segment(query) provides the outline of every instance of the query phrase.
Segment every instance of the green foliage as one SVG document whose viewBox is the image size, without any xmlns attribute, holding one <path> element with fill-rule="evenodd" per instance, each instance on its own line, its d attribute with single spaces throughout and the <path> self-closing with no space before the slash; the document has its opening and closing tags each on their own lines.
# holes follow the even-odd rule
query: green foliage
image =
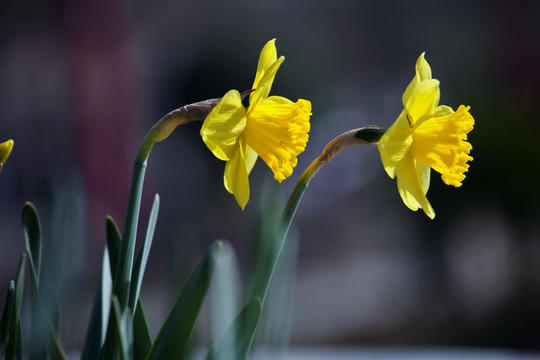
<svg viewBox="0 0 540 360">
<path fill-rule="evenodd" d="M 206 360 L 219 360 L 236 359 L 241 360 L 246 359 L 249 353 L 262 308 L 262 304 L 260 298 L 255 298 L 250 301 L 238 315 L 230 327 L 223 340 L 217 349 L 210 349 Z"/>
<path fill-rule="evenodd" d="M 221 242 L 216 242 L 211 246 L 209 250 L 194 270 L 185 284 L 181 293 L 174 307 L 157 337 L 148 356 L 148 359 L 183 359 L 186 354 L 187 345 L 193 331 L 194 325 L 204 299 L 206 295 L 215 266 L 217 258 L 221 252 L 222 246 Z"/>
<path fill-rule="evenodd" d="M 168 359 L 187 359 L 190 342 L 200 311 L 212 282 L 213 275 L 224 246 L 221 242 L 213 243 L 186 281 L 176 302 L 154 341 L 150 333 L 140 293 L 157 222 L 160 200 L 157 193 L 153 202 L 145 234 L 136 254 L 135 247 L 146 164 L 146 159 L 135 163 L 123 234 L 110 216 L 106 220 L 106 230 L 107 240 L 103 256 L 100 281 L 97 287 L 84 345 L 81 355 L 82 360 L 107 359 L 137 360 Z M 32 203 L 25 203 L 22 213 L 22 222 L 25 250 L 22 255 L 16 278 L 9 286 L 0 324 L 0 356 L 10 360 L 23 358 L 23 344 L 21 322 L 21 312 L 26 263 L 29 267 L 31 324 L 29 343 L 25 346 L 31 359 L 66 359 L 65 354 L 58 337 L 60 312 L 54 288 L 40 284 L 42 264 L 42 232 L 38 212 Z M 217 316 L 223 321 L 233 321 L 228 327 L 223 326 L 224 333 L 217 342 L 210 345 L 207 355 L 208 360 L 246 359 L 251 348 L 271 280 L 281 253 L 287 232 L 307 182 L 296 188 L 277 229 L 273 226 L 275 219 L 267 216 L 266 228 L 271 229 L 264 240 L 263 255 L 257 265 L 254 288 L 248 302 L 235 317 L 237 294 L 229 296 L 228 314 Z M 222 270 L 232 272 L 221 277 L 228 280 L 221 285 L 230 286 L 219 291 L 238 291 L 234 285 L 234 265 Z"/>
<path fill-rule="evenodd" d="M 5 304 L 2 316 L 0 323 L 0 358 L 4 351 L 5 346 L 7 342 L 9 333 L 8 331 L 11 325 L 12 315 L 14 310 L 15 290 L 15 282 L 11 280 L 6 297 Z"/>
<path fill-rule="evenodd" d="M 98 359 L 101 348 L 105 340 L 107 328 L 107 321 L 110 307 L 112 288 L 111 266 L 109 264 L 109 258 L 110 258 L 107 247 L 105 249 L 103 259 L 101 280 L 95 296 L 85 343 L 80 360 L 89 360 Z M 115 224 L 111 217 L 107 219 L 107 224 L 111 223 Z"/>
<path fill-rule="evenodd" d="M 133 350 L 135 360 L 144 360 L 149 352 L 152 346 L 152 339 L 146 318 L 143 306 L 142 301 L 139 296 L 137 307 L 134 315 L 133 324 L 134 349 Z"/>
</svg>

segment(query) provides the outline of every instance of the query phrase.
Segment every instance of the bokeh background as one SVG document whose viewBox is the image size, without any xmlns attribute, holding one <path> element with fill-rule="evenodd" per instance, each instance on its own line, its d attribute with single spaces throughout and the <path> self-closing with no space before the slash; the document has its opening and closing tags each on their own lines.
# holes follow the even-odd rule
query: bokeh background
<svg viewBox="0 0 540 360">
<path fill-rule="evenodd" d="M 540 143 L 540 1 L 384 1 L 368 0 L 184 1 L 68 0 L 48 1 L 7 0 L 0 2 L 0 140 L 15 139 L 14 151 L 0 175 L 0 285 L 6 287 L 15 274 L 23 244 L 20 215 L 24 201 L 32 201 L 40 212 L 44 235 L 44 275 L 56 289 L 62 309 L 61 337 L 66 349 L 80 349 L 99 273 L 105 237 L 105 216 L 111 215 L 122 225 L 128 195 L 132 163 L 145 132 L 169 110 L 197 101 L 221 96 L 230 89 L 247 90 L 251 86 L 260 49 L 270 39 L 277 38 L 278 54 L 287 56 L 271 92 L 293 99 L 306 98 L 314 104 L 309 144 L 291 178 L 278 185 L 261 160 L 250 177 L 252 196 L 244 212 L 222 186 L 224 163 L 213 157 L 199 137 L 200 122 L 179 127 L 166 141 L 155 146 L 149 161 L 141 223 L 144 227 L 154 192 L 161 195 L 161 209 L 142 294 L 154 332 L 168 313 L 186 275 L 210 243 L 217 239 L 229 240 L 236 253 L 242 281 L 248 285 L 257 250 L 262 216 L 278 216 L 299 175 L 331 139 L 349 129 L 370 125 L 390 126 L 402 109 L 401 94 L 413 76 L 416 59 L 424 50 L 435 77 L 441 81 L 441 103 L 452 106 L 469 105 L 477 123 L 471 137 L 473 162 L 461 189 L 447 187 L 434 173 L 428 196 L 438 216 L 432 222 L 421 212 L 411 212 L 401 202 L 394 182 L 383 171 L 376 147 L 350 147 L 320 171 L 307 190 L 294 223 L 293 271 L 277 279 L 287 284 L 274 314 L 281 314 L 281 335 L 297 346 L 467 346 L 540 351 Z M 201 342 L 208 341 L 209 316 L 204 311 L 199 332 Z"/>
</svg>

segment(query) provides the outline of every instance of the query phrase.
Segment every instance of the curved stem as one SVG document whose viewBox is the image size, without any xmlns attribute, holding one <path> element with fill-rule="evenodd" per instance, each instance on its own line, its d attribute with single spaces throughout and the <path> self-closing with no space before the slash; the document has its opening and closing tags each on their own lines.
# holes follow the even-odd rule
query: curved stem
<svg viewBox="0 0 540 360">
<path fill-rule="evenodd" d="M 286 206 L 279 221 L 275 236 L 275 242 L 267 255 L 263 259 L 257 270 L 256 282 L 252 294 L 251 299 L 260 298 L 263 305 L 265 301 L 270 283 L 285 242 L 289 229 L 303 195 L 311 180 L 320 169 L 328 162 L 340 153 L 345 147 L 362 144 L 375 145 L 386 130 L 378 127 L 371 126 L 363 128 L 351 130 L 340 135 L 327 144 L 318 158 L 313 161 L 300 177 L 290 196 Z"/>
</svg>

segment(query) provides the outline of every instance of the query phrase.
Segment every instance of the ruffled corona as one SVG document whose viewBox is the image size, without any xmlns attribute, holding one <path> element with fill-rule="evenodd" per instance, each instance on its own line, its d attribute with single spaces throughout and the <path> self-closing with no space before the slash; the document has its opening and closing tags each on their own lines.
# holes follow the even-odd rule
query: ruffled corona
<svg viewBox="0 0 540 360">
<path fill-rule="evenodd" d="M 248 113 L 248 120 L 243 135 L 247 144 L 261 157 L 274 173 L 274 178 L 280 182 L 291 175 L 297 163 L 297 155 L 304 151 L 308 138 L 308 133 L 310 129 L 309 119 L 311 114 L 311 102 L 300 99 L 295 104 L 284 98 L 271 97 L 264 101 L 252 111 Z"/>
<path fill-rule="evenodd" d="M 414 128 L 413 133 L 413 140 L 410 151 L 412 156 L 416 159 L 428 165 L 442 175 L 442 179 L 447 185 L 460 186 L 465 178 L 465 172 L 469 169 L 468 161 L 473 161 L 472 157 L 468 155 L 472 147 L 470 143 L 466 141 L 467 137 L 467 133 L 473 130 L 474 120 L 469 112 L 469 108 L 461 105 L 456 112 L 445 116 L 431 118 L 427 119 Z"/>
<path fill-rule="evenodd" d="M 439 82 L 431 77 L 431 70 L 422 53 L 417 62 L 415 76 L 407 88 L 403 96 L 404 109 L 398 118 L 381 138 L 378 145 L 384 167 L 391 179 L 397 176 L 398 190 L 404 203 L 412 210 L 422 209 L 430 218 L 434 218 L 435 214 L 426 196 L 430 181 L 430 168 L 440 173 L 444 182 L 448 185 L 461 186 L 469 167 L 467 163 L 473 159 L 469 154 L 472 147 L 467 140 L 467 134 L 473 129 L 474 121 L 468 107 L 461 105 L 455 112 L 448 106 L 438 106 L 440 94 Z"/>
<path fill-rule="evenodd" d="M 224 177 L 225 188 L 234 195 L 242 210 L 249 200 L 249 184 L 248 177 L 259 155 L 274 173 L 274 178 L 280 182 L 291 175 L 297 163 L 297 156 L 305 149 L 310 128 L 309 119 L 311 115 L 311 102 L 301 99 L 295 103 L 283 97 L 274 96 L 268 97 L 276 72 L 284 61 L 283 57 L 278 58 L 274 40 L 270 40 L 262 49 L 253 86 L 254 91 L 250 95 L 248 109 L 244 107 L 240 94 L 235 90 L 229 91 L 206 118 L 200 132 L 204 142 L 216 157 L 226 162 Z"/>
</svg>

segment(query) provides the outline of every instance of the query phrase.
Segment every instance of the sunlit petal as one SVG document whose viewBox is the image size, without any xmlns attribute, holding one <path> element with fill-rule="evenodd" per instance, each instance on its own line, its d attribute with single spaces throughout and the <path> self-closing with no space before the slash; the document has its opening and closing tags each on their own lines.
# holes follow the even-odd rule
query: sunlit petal
<svg viewBox="0 0 540 360">
<path fill-rule="evenodd" d="M 422 81 L 427 80 L 432 78 L 431 69 L 424 57 L 424 53 L 422 53 L 418 59 L 416 63 L 415 71 L 415 75 L 410 83 L 407 87 L 404 93 L 402 98 L 403 104 L 407 103 L 407 99 L 409 99 L 412 95 L 413 89 Z"/>
<path fill-rule="evenodd" d="M 422 53 L 419 57 L 416 63 L 416 69 L 415 67 L 416 75 L 418 77 L 420 81 L 431 79 L 432 79 L 432 72 L 430 66 L 426 60 L 425 59 L 425 53 Z"/>
<path fill-rule="evenodd" d="M 0 164 L 1 164 L 5 163 L 7 159 L 10 155 L 13 147 L 14 145 L 14 141 L 10 139 L 10 140 L 1 143 L 0 146 Z"/>
<path fill-rule="evenodd" d="M 235 196 L 237 202 L 243 210 L 249 200 L 250 193 L 250 189 L 248 177 L 248 173 L 246 168 L 245 153 L 245 144 L 241 141 L 237 151 L 232 159 L 226 163 L 224 175 L 224 184 L 226 189 Z"/>
<path fill-rule="evenodd" d="M 259 82 L 256 89 L 255 87 L 255 91 L 250 94 L 250 102 L 248 112 L 252 109 L 259 105 L 263 100 L 267 98 L 272 86 L 277 71 L 283 62 L 285 57 L 280 57 L 266 69 Z"/>
<path fill-rule="evenodd" d="M 378 147 L 383 165 L 386 171 L 391 178 L 395 177 L 396 170 L 403 158 L 408 152 L 413 140 L 412 135 L 412 130 L 408 122 L 404 112 L 402 112 L 398 118 L 390 128 L 385 133 L 381 138 L 378 144 Z"/>
<path fill-rule="evenodd" d="M 239 92 L 235 90 L 231 90 L 225 95 L 207 117 L 204 122 L 200 131 L 203 140 L 207 146 L 217 158 L 225 161 L 231 159 L 235 154 L 237 147 L 239 137 L 245 128 L 246 124 L 246 111 L 242 103 Z"/>
<path fill-rule="evenodd" d="M 277 60 L 277 50 L 275 44 L 276 39 L 274 38 L 266 43 L 261 51 L 259 58 L 257 69 L 255 77 L 253 84 L 252 89 L 256 89 L 259 87 L 259 83 L 261 79 L 270 66 Z"/>
<path fill-rule="evenodd" d="M 438 80 L 432 79 L 430 80 L 425 80 L 418 83 L 411 91 L 410 95 L 404 102 L 404 106 L 407 112 L 408 118 L 411 126 L 414 126 L 416 122 L 424 116 L 432 114 L 437 106 L 439 101 L 440 93 L 439 84 Z"/>
<path fill-rule="evenodd" d="M 408 155 L 404 157 L 401 165 L 398 170 L 397 175 L 399 184 L 398 187 L 400 194 L 404 202 L 410 209 L 415 211 L 419 208 L 423 209 L 427 216 L 433 219 L 435 215 L 434 211 L 426 197 L 421 181 L 418 175 L 416 160 L 412 156 Z"/>
</svg>

